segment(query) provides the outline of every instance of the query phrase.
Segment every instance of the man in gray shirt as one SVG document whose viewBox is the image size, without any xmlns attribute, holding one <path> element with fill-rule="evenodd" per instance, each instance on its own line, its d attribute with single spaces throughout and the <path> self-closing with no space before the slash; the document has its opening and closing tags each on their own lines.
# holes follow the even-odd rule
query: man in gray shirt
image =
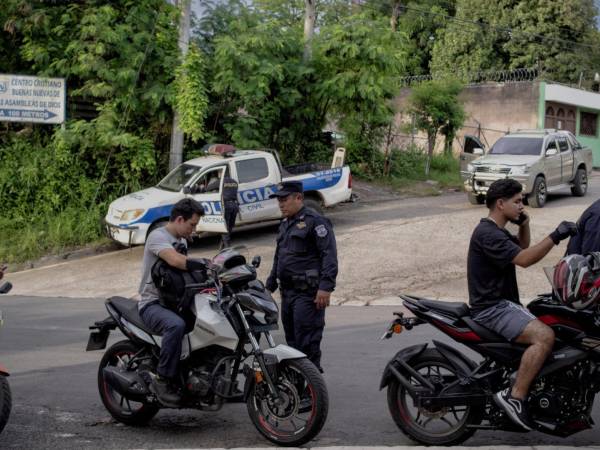
<svg viewBox="0 0 600 450">
<path fill-rule="evenodd" d="M 157 370 L 157 375 L 153 381 L 153 388 L 159 400 L 166 406 L 175 407 L 179 405 L 181 398 L 177 388 L 178 364 L 181 356 L 182 342 L 186 327 L 185 320 L 173 311 L 161 305 L 159 301 L 159 292 L 152 279 L 151 272 L 153 266 L 159 258 L 165 261 L 168 265 L 181 270 L 196 270 L 205 268 L 203 261 L 187 258 L 187 239 L 194 232 L 199 221 L 204 212 L 202 206 L 193 199 L 187 198 L 179 201 L 173 206 L 168 224 L 151 232 L 146 241 L 143 258 L 142 275 L 139 291 L 141 299 L 138 305 L 140 317 L 147 326 L 162 336 L 161 350 Z"/>
</svg>

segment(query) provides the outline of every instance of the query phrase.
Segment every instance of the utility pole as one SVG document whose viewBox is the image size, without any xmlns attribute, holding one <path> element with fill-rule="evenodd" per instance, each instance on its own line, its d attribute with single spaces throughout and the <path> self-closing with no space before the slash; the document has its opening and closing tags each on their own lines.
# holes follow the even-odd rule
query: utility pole
<svg viewBox="0 0 600 450">
<path fill-rule="evenodd" d="M 180 10 L 179 33 L 179 41 L 180 57 L 182 62 L 188 52 L 189 44 L 190 26 L 191 4 L 191 0 L 177 0 L 176 4 Z M 182 163 L 183 153 L 183 148 L 184 136 L 179 127 L 179 113 L 175 108 L 174 113 L 170 147 L 169 166 L 169 170 L 173 169 L 177 166 Z"/>
<path fill-rule="evenodd" d="M 305 63 L 311 60 L 312 54 L 312 49 L 311 45 L 314 32 L 315 23 L 316 17 L 316 0 L 305 0 L 305 9 L 304 32 L 304 53 L 303 58 Z"/>
</svg>

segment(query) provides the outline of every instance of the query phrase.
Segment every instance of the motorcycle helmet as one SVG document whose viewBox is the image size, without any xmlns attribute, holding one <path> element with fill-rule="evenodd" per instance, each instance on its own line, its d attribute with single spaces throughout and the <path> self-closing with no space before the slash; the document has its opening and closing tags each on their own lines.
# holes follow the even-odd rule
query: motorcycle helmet
<svg viewBox="0 0 600 450">
<path fill-rule="evenodd" d="M 589 307 L 600 299 L 600 253 L 596 252 L 585 256 L 581 255 L 569 255 L 562 258 L 554 269 L 553 282 L 553 287 L 556 295 L 562 303 L 575 309 L 581 310 Z"/>
</svg>

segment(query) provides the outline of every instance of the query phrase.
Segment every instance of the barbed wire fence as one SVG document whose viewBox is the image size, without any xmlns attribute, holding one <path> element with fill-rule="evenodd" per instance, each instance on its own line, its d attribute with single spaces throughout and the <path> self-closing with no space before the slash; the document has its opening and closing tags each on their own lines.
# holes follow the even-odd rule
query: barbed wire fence
<svg viewBox="0 0 600 450">
<path fill-rule="evenodd" d="M 542 71 L 537 68 L 517 68 L 519 69 L 506 70 L 486 71 L 445 73 L 436 73 L 424 75 L 416 75 L 401 77 L 400 80 L 401 87 L 409 87 L 413 85 L 428 81 L 437 80 L 442 80 L 450 78 L 454 78 L 462 81 L 466 84 L 478 84 L 494 82 L 499 83 L 510 83 L 529 82 L 549 76 L 548 72 Z"/>
</svg>

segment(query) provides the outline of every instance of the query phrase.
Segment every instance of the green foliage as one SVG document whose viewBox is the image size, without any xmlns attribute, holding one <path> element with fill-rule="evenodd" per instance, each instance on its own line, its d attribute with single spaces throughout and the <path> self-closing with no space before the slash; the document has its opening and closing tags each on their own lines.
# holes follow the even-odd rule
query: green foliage
<svg viewBox="0 0 600 450">
<path fill-rule="evenodd" d="M 411 112 L 415 115 L 415 124 L 417 128 L 426 132 L 428 136 L 428 158 L 432 157 L 437 134 L 442 133 L 446 138 L 445 150 L 451 152 L 451 144 L 456 132 L 463 124 L 465 117 L 465 113 L 461 103 L 459 102 L 458 97 L 462 89 L 462 84 L 455 80 L 448 79 L 440 81 L 429 81 L 413 88 L 409 100 Z M 429 174 L 429 163 L 426 167 L 426 174 Z"/>
<path fill-rule="evenodd" d="M 431 169 L 428 176 L 425 171 L 427 163 L 427 152 L 419 146 L 410 146 L 403 149 L 393 149 L 391 153 L 390 162 L 390 176 L 389 183 L 396 186 L 406 186 L 416 181 L 434 180 L 439 182 L 441 187 L 451 187 L 456 188 L 462 186 L 458 159 L 451 154 L 445 153 L 433 155 L 431 159 Z"/>
<path fill-rule="evenodd" d="M 205 136 L 204 125 L 208 109 L 208 101 L 203 74 L 204 72 L 204 62 L 201 53 L 197 46 L 191 45 L 182 65 L 177 68 L 176 72 L 175 85 L 176 93 L 175 100 L 176 108 L 179 113 L 179 127 L 185 133 L 187 133 L 192 141 L 196 142 Z"/>
<path fill-rule="evenodd" d="M 559 2 L 536 0 L 502 0 L 495 2 L 476 0 L 456 0 L 456 21 L 448 20 L 445 26 L 440 28 L 432 53 L 431 71 L 435 73 L 464 73 L 485 70 L 512 69 L 522 67 L 539 67 L 549 72 L 551 77 L 558 81 L 576 81 L 581 70 L 591 69 L 590 55 L 597 59 L 599 53 L 596 44 L 595 18 L 598 12 L 592 0 L 566 0 Z"/>
<path fill-rule="evenodd" d="M 0 260 L 21 260 L 68 246 L 81 244 L 98 238 L 101 232 L 100 219 L 112 199 L 148 184 L 158 177 L 157 169 L 166 157 L 157 150 L 169 140 L 172 113 L 174 69 L 178 61 L 177 31 L 175 27 L 177 10 L 162 0 L 146 0 L 115 2 L 78 2 L 50 5 L 46 3 L 9 0 L 0 14 L 0 20 L 6 32 L 2 37 L 2 43 L 11 43 L 12 47 L 0 50 L 11 57 L 2 61 L 2 71 L 67 78 L 69 99 L 85 100 L 94 104 L 98 113 L 95 119 L 88 121 L 71 119 L 63 127 L 38 125 L 6 124 L 0 136 L 0 210 L 3 236 L 12 236 L 0 248 Z"/>
<path fill-rule="evenodd" d="M 330 105 L 329 114 L 338 121 L 347 138 L 348 159 L 352 163 L 367 163 L 372 169 L 376 165 L 381 142 L 394 113 L 390 101 L 398 92 L 398 78 L 405 70 L 405 54 L 402 49 L 404 35 L 397 33 L 393 34 L 382 18 L 374 18 L 368 14 L 351 15 L 343 24 L 335 24 L 322 30 L 316 40 L 314 57 L 316 72 L 323 78 L 317 89 L 318 96 Z"/>
</svg>

